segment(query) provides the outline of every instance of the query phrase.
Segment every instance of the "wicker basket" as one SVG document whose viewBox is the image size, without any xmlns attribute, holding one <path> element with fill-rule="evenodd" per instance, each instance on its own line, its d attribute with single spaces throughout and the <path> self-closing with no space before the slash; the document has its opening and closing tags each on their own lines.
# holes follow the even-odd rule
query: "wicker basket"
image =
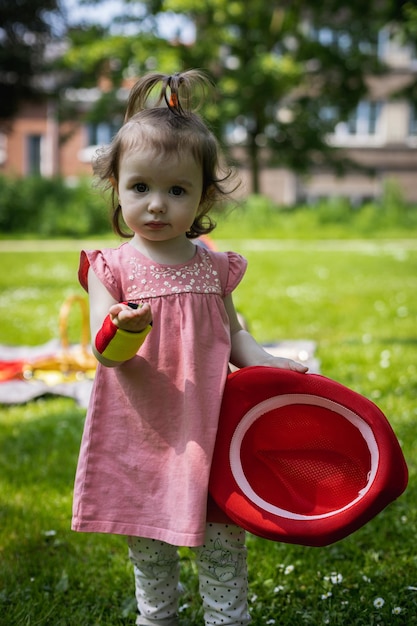
<svg viewBox="0 0 417 626">
<path fill-rule="evenodd" d="M 60 347 L 54 354 L 37 359 L 23 366 L 23 377 L 27 379 L 36 378 L 51 379 L 54 371 L 59 378 L 70 379 L 82 378 L 86 376 L 93 378 L 97 364 L 97 362 L 91 350 L 90 341 L 88 306 L 85 298 L 77 295 L 71 295 L 63 302 L 59 314 L 59 327 Z M 81 308 L 81 329 L 80 344 L 70 344 L 68 333 L 68 325 L 70 314 L 75 303 Z"/>
</svg>

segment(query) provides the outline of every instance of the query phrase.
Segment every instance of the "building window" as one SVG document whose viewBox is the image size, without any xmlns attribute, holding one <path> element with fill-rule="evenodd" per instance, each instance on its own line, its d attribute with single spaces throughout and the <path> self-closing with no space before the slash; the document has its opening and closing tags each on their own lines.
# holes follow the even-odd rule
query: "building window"
<svg viewBox="0 0 417 626">
<path fill-rule="evenodd" d="M 358 104 L 355 110 L 351 115 L 347 123 L 348 134 L 353 135 L 376 135 L 378 130 L 378 124 L 381 112 L 382 105 L 381 102 L 373 102 L 363 101 Z"/>
<path fill-rule="evenodd" d="M 0 133 L 0 165 L 4 164 L 6 162 L 7 156 L 7 137 L 4 133 Z"/>
<path fill-rule="evenodd" d="M 415 104 L 411 104 L 409 108 L 409 135 L 413 137 L 417 137 L 417 107 Z"/>
<path fill-rule="evenodd" d="M 102 122 L 98 123 L 92 123 L 86 124 L 83 128 L 85 146 L 78 153 L 78 159 L 84 163 L 91 163 L 91 161 L 94 157 L 98 147 L 108 145 L 120 128 L 121 123 L 111 122 Z"/>
<path fill-rule="evenodd" d="M 26 139 L 27 149 L 27 175 L 39 175 L 41 171 L 41 149 L 42 135 L 28 135 Z"/>
<path fill-rule="evenodd" d="M 88 145 L 92 146 L 105 145 L 110 143 L 113 137 L 116 133 L 120 127 L 112 123 L 102 122 L 100 123 L 94 123 L 88 124 L 87 128 L 88 138 Z"/>
</svg>

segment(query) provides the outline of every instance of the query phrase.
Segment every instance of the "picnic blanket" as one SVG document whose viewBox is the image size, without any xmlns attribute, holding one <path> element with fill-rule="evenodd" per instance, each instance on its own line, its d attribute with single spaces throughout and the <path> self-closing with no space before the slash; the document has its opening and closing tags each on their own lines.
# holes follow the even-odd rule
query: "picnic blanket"
<svg viewBox="0 0 417 626">
<path fill-rule="evenodd" d="M 27 378 L 17 375 L 11 378 L 0 380 L 0 403 L 9 405 L 25 403 L 36 398 L 50 394 L 73 398 L 80 407 L 87 407 L 92 387 L 94 375 L 94 369 L 83 371 L 65 373 L 60 370 L 37 370 L 35 367 L 33 375 Z M 60 350 L 61 346 L 59 340 L 53 340 L 45 344 L 37 347 L 0 345 L 0 379 L 5 370 L 16 361 L 35 362 L 40 358 Z M 292 358 L 308 365 L 310 372 L 319 373 L 319 362 L 315 355 L 315 342 L 306 340 L 289 340 L 266 345 L 265 349 L 276 356 L 282 356 Z M 77 350 L 80 346 L 74 345 L 72 349 Z"/>
<path fill-rule="evenodd" d="M 60 310 L 59 319 L 59 337 L 39 346 L 22 346 L 0 345 L 0 403 L 6 405 L 21 404 L 46 395 L 55 395 L 73 398 L 80 407 L 87 407 L 92 389 L 96 366 L 90 343 L 87 300 L 81 296 L 74 295 L 65 300 Z M 310 340 L 288 340 L 264 345 L 265 349 L 275 356 L 281 356 L 300 361 L 308 366 L 310 372 L 319 373 L 319 362 L 315 355 L 316 343 Z M 68 337 L 68 317 L 74 304 L 81 307 L 81 334 L 79 343 L 70 344 Z"/>
<path fill-rule="evenodd" d="M 81 296 L 75 295 L 66 299 L 61 307 L 59 315 L 59 337 L 39 346 L 22 346 L 0 345 L 0 403 L 7 404 L 14 404 L 23 403 L 46 394 L 51 394 L 72 397 L 82 406 L 87 406 L 90 395 L 96 367 L 96 362 L 91 349 L 89 333 L 88 308 L 86 299 Z M 68 336 L 68 320 L 70 312 L 75 303 L 81 308 L 81 334 L 79 343 L 70 344 Z"/>
</svg>

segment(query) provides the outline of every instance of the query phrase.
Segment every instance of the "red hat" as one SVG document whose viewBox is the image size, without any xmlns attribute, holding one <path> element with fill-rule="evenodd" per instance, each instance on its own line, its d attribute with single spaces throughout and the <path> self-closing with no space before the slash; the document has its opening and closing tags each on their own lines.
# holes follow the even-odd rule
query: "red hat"
<svg viewBox="0 0 417 626">
<path fill-rule="evenodd" d="M 238 525 L 256 535 L 276 541 L 312 546 L 328 545 L 349 535 L 371 519 L 405 490 L 408 478 L 407 468 L 400 446 L 388 421 L 378 407 L 366 398 L 336 382 L 318 374 L 305 374 L 269 367 L 247 367 L 230 374 L 226 383 L 212 465 L 209 489 L 218 506 Z"/>
</svg>

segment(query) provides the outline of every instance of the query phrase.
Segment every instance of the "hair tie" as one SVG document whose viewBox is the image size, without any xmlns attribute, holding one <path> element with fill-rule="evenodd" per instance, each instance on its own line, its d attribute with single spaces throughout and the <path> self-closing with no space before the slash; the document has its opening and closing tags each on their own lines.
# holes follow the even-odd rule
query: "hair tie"
<svg viewBox="0 0 417 626">
<path fill-rule="evenodd" d="M 179 102 L 178 97 L 176 93 L 171 92 L 170 98 L 169 101 L 169 107 L 171 108 L 175 108 L 175 109 L 179 108 Z"/>
</svg>

